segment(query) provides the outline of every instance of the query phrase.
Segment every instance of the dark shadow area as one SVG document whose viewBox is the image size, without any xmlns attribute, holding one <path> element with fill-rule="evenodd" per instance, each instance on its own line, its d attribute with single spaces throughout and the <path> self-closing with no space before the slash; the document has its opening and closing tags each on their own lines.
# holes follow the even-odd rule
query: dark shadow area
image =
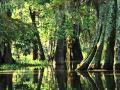
<svg viewBox="0 0 120 90">
<path fill-rule="evenodd" d="M 13 84 L 12 79 L 13 77 L 13 73 L 8 73 L 10 74 L 0 74 L 0 90 L 13 90 Z"/>
</svg>

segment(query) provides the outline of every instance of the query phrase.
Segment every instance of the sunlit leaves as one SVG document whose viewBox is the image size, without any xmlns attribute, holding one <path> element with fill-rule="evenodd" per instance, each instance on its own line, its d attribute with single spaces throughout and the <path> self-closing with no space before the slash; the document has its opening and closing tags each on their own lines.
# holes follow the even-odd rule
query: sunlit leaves
<svg viewBox="0 0 120 90">
<path fill-rule="evenodd" d="M 89 34 L 93 37 L 96 30 L 95 31 L 95 26 L 96 18 L 95 11 L 92 6 L 87 7 L 85 2 L 81 2 L 80 0 L 10 0 L 10 2 L 5 4 L 5 8 L 11 7 L 10 8 L 12 12 L 12 19 L 8 19 L 5 15 L 1 15 L 6 17 L 2 18 L 3 19 L 0 19 L 4 21 L 0 21 L 0 34 L 2 39 L 0 39 L 0 42 L 8 40 L 9 41 L 13 42 L 15 47 L 21 49 L 26 54 L 30 53 L 31 48 L 32 50 L 32 46 L 31 44 L 34 38 L 35 29 L 32 25 L 31 27 L 32 22 L 29 13 L 29 7 L 31 7 L 33 11 L 37 12 L 36 13 L 36 21 L 37 29 L 41 39 L 43 45 L 45 49 L 49 49 L 49 40 L 55 41 L 58 39 L 64 39 L 70 36 L 71 37 L 76 36 L 74 35 L 73 34 L 73 24 L 77 23 L 78 24 L 79 24 L 81 28 L 80 41 L 82 42 L 83 46 L 89 45 L 88 42 L 93 39 L 90 36 L 89 38 Z M 4 13 L 2 14 L 5 14 L 5 10 Z M 26 24 L 29 23 L 31 24 Z"/>
</svg>

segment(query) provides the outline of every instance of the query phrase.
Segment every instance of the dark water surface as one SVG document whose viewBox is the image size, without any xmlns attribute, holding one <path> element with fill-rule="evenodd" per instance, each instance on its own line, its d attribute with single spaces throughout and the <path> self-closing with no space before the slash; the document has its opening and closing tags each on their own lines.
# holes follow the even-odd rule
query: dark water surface
<svg viewBox="0 0 120 90">
<path fill-rule="evenodd" d="M 28 69 L 16 70 L 12 70 L 0 71 L 0 90 L 120 90 L 120 72 L 104 71 L 106 72 L 84 72 L 78 73 L 74 71 L 69 72 L 69 73 L 65 70 L 57 70 L 53 68 L 49 68 L 41 69 L 36 68 L 32 69 Z"/>
</svg>

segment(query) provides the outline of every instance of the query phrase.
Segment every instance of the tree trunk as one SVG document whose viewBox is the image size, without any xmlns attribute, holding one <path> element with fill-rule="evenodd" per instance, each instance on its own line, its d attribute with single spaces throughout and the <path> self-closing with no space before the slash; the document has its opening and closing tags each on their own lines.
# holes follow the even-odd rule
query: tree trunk
<svg viewBox="0 0 120 90">
<path fill-rule="evenodd" d="M 3 62 L 3 57 L 1 49 L 0 51 L 0 64 L 4 63 Z"/>
<path fill-rule="evenodd" d="M 105 57 L 105 61 L 102 67 L 104 69 L 110 70 L 108 69 L 112 70 L 113 69 L 114 57 L 114 52 L 115 38 L 115 30 L 112 30 L 110 38 L 111 39 L 107 41 L 109 41 L 107 45 L 107 48 L 105 54 L 106 52 Z"/>
<path fill-rule="evenodd" d="M 79 39 L 80 32 L 81 28 L 80 30 L 80 25 L 78 24 L 73 24 L 73 37 L 71 38 L 72 37 L 67 38 L 69 39 L 67 45 L 68 43 L 67 48 L 68 53 L 67 51 L 68 56 L 66 57 L 68 57 L 67 60 L 67 66 L 68 70 L 75 70 L 77 68 L 77 64 L 78 64 L 83 60 L 83 56 L 82 53 Z"/>
<path fill-rule="evenodd" d="M 48 55 L 48 59 L 49 61 L 53 61 L 55 56 L 54 53 L 55 55 L 55 46 L 56 48 L 55 42 L 55 38 L 50 38 L 49 41 L 49 50 L 50 50 Z"/>
<path fill-rule="evenodd" d="M 40 33 L 36 33 L 37 38 L 38 40 L 38 44 L 40 52 L 39 51 L 40 55 L 39 53 L 40 59 L 41 60 L 45 60 L 45 56 L 43 48 L 39 34 Z"/>
<path fill-rule="evenodd" d="M 33 60 L 39 59 L 38 58 L 38 48 L 37 41 L 35 39 L 33 42 Z"/>
<path fill-rule="evenodd" d="M 3 49 L 3 56 L 2 56 L 2 52 L 0 51 L 0 59 L 2 60 L 1 62 L 6 64 L 12 64 L 15 63 L 14 59 L 13 60 L 12 53 L 11 53 L 11 45 L 13 45 L 9 42 L 9 38 L 8 37 L 6 37 L 7 40 L 6 40 L 6 42 L 2 42 L 3 43 L 3 47 L 5 48 Z M 7 15 L 8 19 L 11 19 L 12 13 L 11 11 L 10 8 L 7 8 L 6 15 Z M 2 56 L 2 57 L 1 56 Z"/>
<path fill-rule="evenodd" d="M 66 65 L 66 61 L 65 63 L 66 57 L 66 44 L 64 39 L 58 39 L 57 44 L 55 56 L 56 65 Z"/>
<path fill-rule="evenodd" d="M 101 25 L 101 22 L 99 26 L 98 24 L 98 31 L 96 35 L 96 39 L 95 40 L 92 48 L 90 52 L 91 52 L 86 59 L 82 61 L 77 69 L 78 70 L 87 70 L 88 67 L 94 57 L 95 54 L 97 49 L 97 43 L 98 43 L 102 33 L 102 29 L 103 29 Z"/>
<path fill-rule="evenodd" d="M 100 64 L 102 53 L 104 42 L 104 33 L 105 33 L 103 29 L 101 35 L 99 42 L 98 42 L 96 51 L 94 56 L 90 64 L 89 65 L 88 69 L 99 69 L 100 68 Z"/>
<path fill-rule="evenodd" d="M 77 68 L 77 64 L 79 64 L 83 59 L 83 57 L 80 44 L 79 37 L 81 29 L 79 24 L 74 24 L 73 27 L 73 31 L 74 39 L 73 37 L 74 40 L 72 44 L 72 50 L 71 50 L 73 55 L 72 60 L 73 58 L 73 70 Z"/>
<path fill-rule="evenodd" d="M 116 70 L 120 70 L 120 36 L 119 38 L 120 32 L 120 1 L 119 0 L 115 0 L 116 8 L 117 6 L 116 13 L 117 13 L 116 17 L 117 15 L 116 19 L 117 17 L 116 22 L 116 47 L 115 45 L 116 54 L 114 63 L 114 67 Z"/>
<path fill-rule="evenodd" d="M 66 19 L 64 12 L 63 13 L 64 5 L 65 4 L 61 5 L 60 5 L 58 9 L 60 13 L 59 12 L 58 16 L 55 17 L 58 18 L 58 17 L 61 18 L 60 22 L 56 24 L 58 24 L 58 29 L 57 33 L 60 34 L 60 33 L 63 35 L 57 36 L 58 40 L 57 38 L 57 44 L 55 54 L 56 67 L 58 65 L 63 65 L 65 69 L 66 67 L 66 52 L 67 48 L 66 43 L 66 38 L 64 34 L 62 33 L 65 33 L 64 28 L 63 30 L 64 26 L 63 28 L 65 21 L 65 17 Z M 58 22 L 57 20 L 56 22 Z"/>
<path fill-rule="evenodd" d="M 34 42 L 33 45 L 33 59 L 37 59 L 38 57 L 38 50 L 41 50 L 40 51 L 40 55 L 39 53 L 40 59 L 41 60 L 45 60 L 45 57 L 43 48 L 39 34 L 39 31 L 37 30 L 36 19 L 36 13 L 34 10 L 33 12 L 30 6 L 29 8 L 30 14 L 33 26 L 34 26 L 35 30 L 34 34 L 34 38 L 35 38 L 37 39 L 32 41 Z M 38 47 L 37 45 L 38 43 Z M 39 49 L 38 48 L 39 46 Z"/>
<path fill-rule="evenodd" d="M 105 56 L 104 57 L 105 59 L 102 64 L 102 68 L 105 69 L 109 70 L 108 69 L 112 70 L 113 69 L 114 57 L 114 51 L 115 39 L 116 25 L 116 6 L 115 1 L 111 0 L 109 0 L 107 4 L 107 7 L 108 13 L 106 13 L 105 17 L 106 15 L 106 21 L 107 19 L 106 23 L 105 28 L 106 26 L 105 42 L 104 41 L 105 46 L 104 44 Z"/>
<path fill-rule="evenodd" d="M 35 27 L 36 32 L 35 30 L 35 36 L 37 40 L 35 41 L 37 41 L 36 44 L 33 45 L 37 46 L 36 45 L 38 42 L 38 47 L 36 47 L 33 48 L 38 50 L 39 50 L 39 53 L 40 60 L 45 60 L 45 56 L 43 48 L 39 34 L 39 30 L 38 32 L 37 29 L 36 24 L 34 25 Z M 37 52 L 38 52 L 37 50 L 36 53 Z M 37 49 L 37 48 L 38 48 L 39 49 Z"/>
<path fill-rule="evenodd" d="M 93 50 L 90 55 L 86 60 L 81 63 L 79 69 L 85 70 L 88 69 L 101 69 L 99 68 L 106 69 L 113 69 L 114 57 L 114 52 L 115 38 L 115 34 L 116 28 L 115 30 L 116 24 L 116 16 L 115 1 L 111 0 L 103 0 L 99 1 L 99 9 L 98 28 L 97 26 L 98 32 L 100 28 L 101 34 L 99 34 L 99 37 L 97 43 L 95 45 Z"/>
<path fill-rule="evenodd" d="M 7 42 L 6 44 L 5 42 L 4 51 L 3 58 L 3 62 L 6 64 L 11 64 L 15 63 L 15 62 L 12 56 L 11 50 L 11 46 L 9 42 Z"/>
</svg>

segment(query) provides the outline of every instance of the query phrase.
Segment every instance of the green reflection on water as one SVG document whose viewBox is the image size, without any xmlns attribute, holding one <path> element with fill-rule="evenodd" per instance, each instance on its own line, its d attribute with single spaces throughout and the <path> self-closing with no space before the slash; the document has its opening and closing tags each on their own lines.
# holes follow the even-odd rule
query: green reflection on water
<svg viewBox="0 0 120 90">
<path fill-rule="evenodd" d="M 68 72 L 65 70 L 59 69 L 55 69 L 51 67 L 47 68 L 33 68 L 17 70 L 6 70 L 0 71 L 0 90 L 119 90 L 120 88 L 120 72 L 105 71 L 103 72 L 82 72 L 78 73 L 74 71 Z"/>
</svg>

